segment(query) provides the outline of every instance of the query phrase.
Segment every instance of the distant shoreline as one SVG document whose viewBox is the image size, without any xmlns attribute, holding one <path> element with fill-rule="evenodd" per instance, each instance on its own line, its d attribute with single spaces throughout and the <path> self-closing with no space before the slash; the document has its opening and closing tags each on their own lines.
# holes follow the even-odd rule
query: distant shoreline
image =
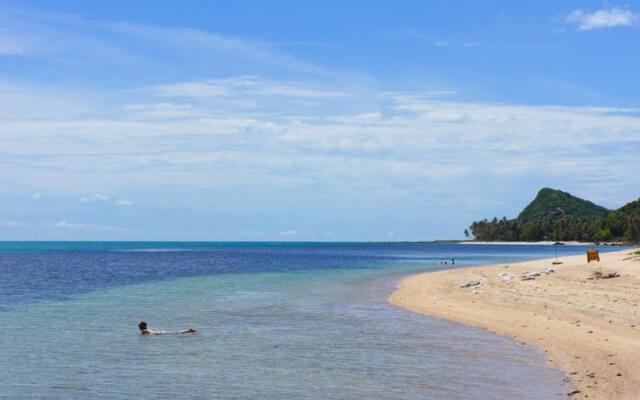
<svg viewBox="0 0 640 400">
<path fill-rule="evenodd" d="M 552 264 L 555 259 L 537 260 L 519 263 L 507 263 L 425 273 L 403 279 L 389 299 L 392 304 L 419 313 L 451 320 L 486 329 L 492 332 L 509 336 L 542 349 L 552 364 L 567 372 L 567 377 L 576 385 L 571 398 L 587 399 L 636 400 L 640 389 L 640 372 L 637 368 L 640 351 L 640 251 L 636 248 L 600 254 L 601 262 L 588 264 L 584 255 L 560 257 L 561 264 Z M 593 279 L 595 272 L 605 274 L 614 273 L 619 274 L 609 279 Z M 530 279 L 522 280 L 526 274 L 537 273 Z"/>
<path fill-rule="evenodd" d="M 593 242 L 565 241 L 460 241 L 459 244 L 470 245 L 553 245 L 557 244 L 571 246 L 592 246 L 596 244 Z M 614 245 L 622 245 L 621 243 L 617 243 Z M 601 245 L 610 245 L 602 243 Z"/>
</svg>

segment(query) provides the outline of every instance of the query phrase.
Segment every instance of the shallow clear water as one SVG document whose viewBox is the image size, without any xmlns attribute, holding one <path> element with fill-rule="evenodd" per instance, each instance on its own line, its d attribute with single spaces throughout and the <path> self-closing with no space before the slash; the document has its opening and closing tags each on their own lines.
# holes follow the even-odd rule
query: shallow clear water
<svg viewBox="0 0 640 400">
<path fill-rule="evenodd" d="M 545 246 L 474 246 L 435 244 L 90 243 L 0 243 L 0 396 L 4 399 L 129 399 L 134 397 L 215 399 L 537 399 L 554 398 L 566 392 L 561 372 L 545 367 L 543 355 L 512 340 L 469 327 L 400 310 L 385 302 L 400 275 L 452 266 L 441 261 L 456 258 L 456 266 L 553 256 L 553 248 Z M 144 337 L 137 335 L 136 323 L 143 318 L 154 328 L 175 329 L 193 326 L 200 331 L 196 336 L 171 335 Z M 564 255 L 584 250 L 568 246 L 557 249 Z"/>
</svg>

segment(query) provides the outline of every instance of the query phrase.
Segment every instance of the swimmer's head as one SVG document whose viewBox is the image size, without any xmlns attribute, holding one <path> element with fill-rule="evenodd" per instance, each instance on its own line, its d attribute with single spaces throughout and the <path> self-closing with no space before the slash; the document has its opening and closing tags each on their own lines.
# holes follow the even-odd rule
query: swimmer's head
<svg viewBox="0 0 640 400">
<path fill-rule="evenodd" d="M 139 330 L 141 331 L 145 331 L 147 328 L 147 323 L 143 321 L 141 321 L 138 325 Z"/>
</svg>

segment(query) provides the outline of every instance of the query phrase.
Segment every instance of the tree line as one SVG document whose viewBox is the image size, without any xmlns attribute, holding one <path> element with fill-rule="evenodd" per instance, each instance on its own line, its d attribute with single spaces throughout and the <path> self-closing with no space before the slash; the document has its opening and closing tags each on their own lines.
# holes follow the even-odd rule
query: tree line
<svg viewBox="0 0 640 400">
<path fill-rule="evenodd" d="M 554 216 L 548 216 L 526 222 L 517 219 L 497 218 L 490 220 L 485 219 L 473 222 L 470 227 L 471 233 L 476 240 L 485 241 L 591 241 L 595 242 L 612 241 L 622 241 L 634 243 L 640 243 L 640 207 L 629 204 L 622 209 L 610 212 L 605 217 L 583 218 L 568 215 Z M 467 229 L 464 234 L 469 234 Z"/>
</svg>

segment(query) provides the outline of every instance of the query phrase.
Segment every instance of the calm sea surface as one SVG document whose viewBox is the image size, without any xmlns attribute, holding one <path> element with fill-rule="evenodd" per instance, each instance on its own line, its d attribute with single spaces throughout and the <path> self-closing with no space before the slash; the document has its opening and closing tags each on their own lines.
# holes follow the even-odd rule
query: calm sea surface
<svg viewBox="0 0 640 400">
<path fill-rule="evenodd" d="M 566 397 L 562 372 L 545 367 L 544 357 L 535 350 L 509 339 L 454 323 L 418 315 L 391 306 L 385 301 L 400 277 L 415 272 L 451 268 L 450 259 L 455 257 L 456 267 L 554 256 L 553 246 L 496 246 L 443 244 L 319 243 L 55 242 L 0 242 L 0 399 L 129 399 L 136 398 L 179 399 L 541 399 Z M 196 336 L 171 335 L 147 337 L 138 335 L 136 326 L 140 319 L 161 330 L 194 327 L 200 331 Z M 584 252 L 583 247 L 557 246 L 560 255 Z"/>
</svg>

